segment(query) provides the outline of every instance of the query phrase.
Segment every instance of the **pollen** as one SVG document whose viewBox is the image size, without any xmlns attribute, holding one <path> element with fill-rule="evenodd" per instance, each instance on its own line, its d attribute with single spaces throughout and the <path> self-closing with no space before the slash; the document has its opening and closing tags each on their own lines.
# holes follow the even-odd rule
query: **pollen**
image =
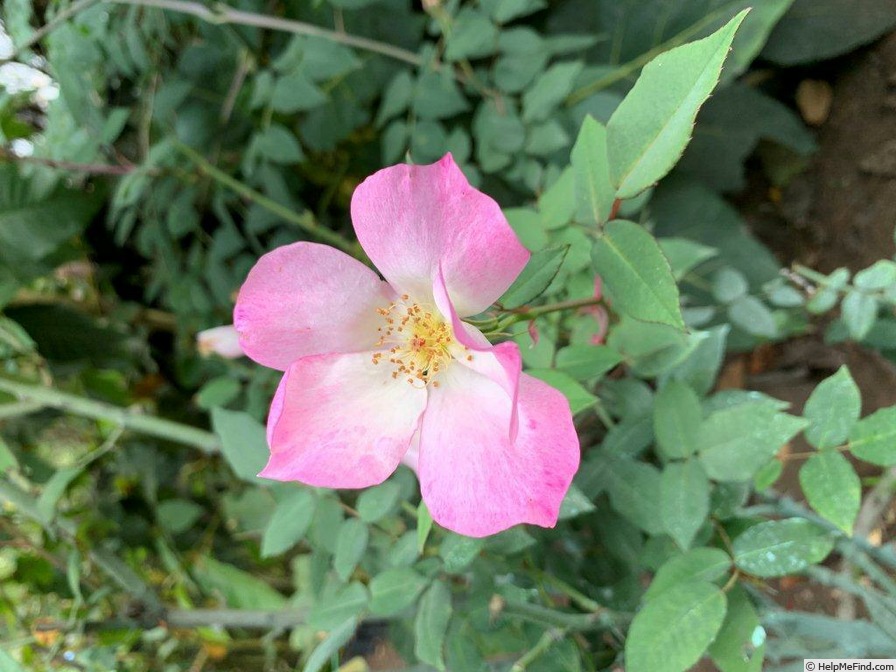
<svg viewBox="0 0 896 672">
<path fill-rule="evenodd" d="M 392 374 L 393 379 L 402 378 L 415 387 L 425 387 L 432 383 L 434 387 L 439 387 L 435 378 L 453 358 L 451 351 L 458 347 L 451 328 L 436 310 L 409 301 L 408 295 L 403 295 L 400 299 L 383 308 L 378 308 L 377 313 L 384 319 L 384 323 L 378 330 L 379 338 L 374 347 L 383 349 L 372 354 L 372 363 L 376 365 L 384 364 L 394 367 Z"/>
</svg>

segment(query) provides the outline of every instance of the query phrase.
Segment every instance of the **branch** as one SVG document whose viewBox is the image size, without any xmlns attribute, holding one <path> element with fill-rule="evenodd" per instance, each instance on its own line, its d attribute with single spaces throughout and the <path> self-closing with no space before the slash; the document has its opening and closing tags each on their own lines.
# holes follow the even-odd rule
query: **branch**
<svg viewBox="0 0 896 672">
<path fill-rule="evenodd" d="M 848 544 L 857 548 L 881 564 L 896 570 L 896 552 L 889 546 L 879 547 L 874 545 L 865 537 L 857 535 L 851 536 L 846 535 L 840 528 L 810 511 L 804 506 L 787 497 L 775 493 L 763 492 L 756 495 L 766 503 L 740 510 L 740 515 L 774 515 L 803 518 L 833 533 L 843 543 Z"/>
<path fill-rule="evenodd" d="M 211 7 L 195 2 L 180 0 L 106 0 L 106 2 L 159 8 L 189 14 L 211 23 L 220 24 L 238 24 L 322 38 L 363 50 L 379 54 L 420 67 L 424 64 L 419 55 L 410 51 L 371 39 L 331 30 L 303 22 L 233 9 L 222 3 L 216 3 Z"/>
<path fill-rule="evenodd" d="M 628 623 L 631 619 L 630 615 L 615 612 L 606 609 L 591 613 L 573 613 L 556 610 L 536 604 L 523 602 L 507 602 L 501 611 L 502 615 L 520 618 L 554 628 L 571 631 L 599 631 L 615 629 Z"/>
<path fill-rule="evenodd" d="M 0 390 L 12 395 L 22 402 L 27 402 L 66 411 L 79 416 L 108 421 L 126 429 L 150 435 L 162 439 L 195 447 L 206 453 L 216 453 L 219 449 L 219 439 L 212 433 L 198 428 L 104 403 L 98 402 L 75 395 L 57 391 L 51 388 L 23 383 L 0 377 Z"/>
<path fill-rule="evenodd" d="M 30 156 L 21 156 L 0 147 L 0 158 L 13 162 L 34 163 L 61 170 L 97 175 L 122 176 L 135 172 L 141 167 L 134 165 L 114 165 L 81 163 Z"/>
<path fill-rule="evenodd" d="M 190 609 L 172 608 L 164 612 L 162 619 L 169 628 L 189 628 L 208 627 L 237 628 L 269 631 L 290 628 L 304 623 L 308 612 L 302 609 L 262 610 L 228 609 Z"/>
<path fill-rule="evenodd" d="M 865 498 L 856 519 L 854 527 L 854 536 L 867 538 L 878 525 L 896 494 L 896 466 L 886 471 Z M 856 617 L 856 602 L 852 594 L 847 593 L 838 608 L 838 617 L 851 620 Z M 844 556 L 839 572 L 844 578 L 848 578 L 852 573 L 852 563 L 850 558 Z"/>
<path fill-rule="evenodd" d="M 328 243 L 352 256 L 363 261 L 364 257 L 359 245 L 353 244 L 334 231 L 319 225 L 310 210 L 300 214 L 256 191 L 215 166 L 192 148 L 180 143 L 175 143 L 175 147 L 188 158 L 205 174 L 248 200 L 252 201 L 288 222 L 295 224 L 307 233 Z"/>
</svg>

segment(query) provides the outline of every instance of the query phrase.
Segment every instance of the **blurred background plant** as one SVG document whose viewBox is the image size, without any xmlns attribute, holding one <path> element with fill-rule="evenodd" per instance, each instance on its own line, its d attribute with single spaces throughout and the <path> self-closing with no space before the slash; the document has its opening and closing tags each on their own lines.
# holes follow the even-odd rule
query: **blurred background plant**
<svg viewBox="0 0 896 672">
<path fill-rule="evenodd" d="M 591 263 L 595 234 L 576 196 L 589 171 L 572 146 L 588 147 L 588 115 L 605 125 L 644 65 L 659 54 L 717 31 L 750 1 L 482 0 L 330 0 L 209 4 L 180 0 L 4 0 L 0 41 L 0 435 L 0 610 L 0 670 L 404 669 L 599 670 L 624 662 L 632 671 L 684 670 L 705 654 L 719 670 L 796 669 L 805 656 L 896 657 L 896 557 L 890 544 L 896 456 L 893 372 L 896 291 L 891 212 L 876 210 L 868 191 L 892 189 L 894 150 L 882 145 L 833 177 L 827 165 L 848 166 L 844 153 L 824 158 L 839 102 L 831 85 L 868 66 L 857 50 L 895 27 L 896 9 L 889 0 L 762 0 L 743 21 L 717 90 L 700 112 L 692 141 L 674 171 L 654 189 L 616 204 L 619 214 L 644 226 L 657 238 L 679 284 L 687 333 L 603 309 L 555 314 L 514 326 L 527 368 L 565 392 L 576 414 L 585 457 L 556 530 L 515 529 L 486 540 L 467 539 L 431 526 L 409 470 L 364 493 L 340 493 L 256 479 L 267 452 L 262 424 L 278 375 L 243 360 L 201 355 L 195 333 L 229 322 L 235 292 L 256 258 L 277 245 L 308 238 L 357 253 L 346 208 L 355 184 L 384 164 L 432 162 L 450 150 L 473 183 L 497 199 L 542 272 L 538 291 L 505 298 L 504 307 L 592 297 L 601 263 Z M 812 202 L 841 188 L 856 196 L 842 217 L 869 228 L 817 230 Z M 896 82 L 896 51 L 890 38 L 874 54 L 884 90 Z M 875 135 L 846 107 L 845 133 Z M 867 255 L 851 254 L 857 238 L 873 242 Z"/>
</svg>

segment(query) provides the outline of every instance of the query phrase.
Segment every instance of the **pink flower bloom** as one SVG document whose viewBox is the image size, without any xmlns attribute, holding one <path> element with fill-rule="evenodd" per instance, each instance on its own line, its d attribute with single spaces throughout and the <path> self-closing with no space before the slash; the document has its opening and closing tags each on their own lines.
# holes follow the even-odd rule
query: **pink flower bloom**
<svg viewBox="0 0 896 672">
<path fill-rule="evenodd" d="M 436 523 L 468 536 L 486 536 L 520 523 L 554 526 L 561 503 L 579 463 L 579 445 L 567 401 L 557 390 L 522 372 L 518 348 L 513 342 L 492 346 L 480 332 L 460 318 L 483 312 L 509 287 L 529 258 L 493 199 L 471 187 L 449 154 L 428 166 L 397 165 L 380 171 L 365 180 L 353 194 L 351 213 L 357 238 L 386 281 L 361 263 L 332 247 L 303 242 L 281 247 L 260 258 L 240 291 L 233 318 L 245 353 L 259 363 L 285 372 L 271 406 L 267 427 L 271 458 L 259 476 L 331 488 L 362 488 L 383 482 L 403 460 L 417 472 L 423 497 Z"/>
</svg>

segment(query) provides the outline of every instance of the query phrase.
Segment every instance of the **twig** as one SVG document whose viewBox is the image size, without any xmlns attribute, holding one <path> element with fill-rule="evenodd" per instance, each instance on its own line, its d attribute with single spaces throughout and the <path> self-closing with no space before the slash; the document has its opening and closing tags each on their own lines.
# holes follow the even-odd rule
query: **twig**
<svg viewBox="0 0 896 672">
<path fill-rule="evenodd" d="M 378 41 L 341 32 L 330 30 L 303 22 L 233 9 L 222 3 L 216 3 L 211 7 L 195 2 L 180 0 L 105 0 L 106 2 L 159 8 L 189 14 L 211 23 L 220 24 L 237 24 L 287 32 L 295 34 L 318 37 L 382 55 L 420 67 L 424 64 L 419 55 L 413 52 Z"/>
<path fill-rule="evenodd" d="M 206 453 L 218 452 L 220 445 L 218 439 L 213 433 L 198 428 L 85 398 L 46 387 L 17 382 L 6 378 L 0 378 L 0 391 L 7 392 L 21 401 L 35 403 L 72 413 L 77 415 L 111 422 L 129 430 L 143 433 L 167 440 L 195 447 Z"/>
<path fill-rule="evenodd" d="M 0 405 L 0 420 L 30 414 L 38 411 L 44 408 L 44 404 L 31 401 L 21 401 L 19 402 L 7 403 Z"/>
<path fill-rule="evenodd" d="M 135 172 L 141 167 L 134 165 L 114 165 L 81 163 L 31 156 L 21 156 L 4 149 L 0 148 L 0 159 L 7 160 L 13 162 L 40 164 L 54 169 L 98 175 L 121 176 Z"/>
<path fill-rule="evenodd" d="M 542 636 L 534 646 L 514 663 L 509 672 L 523 672 L 534 662 L 548 651 L 553 644 L 561 640 L 565 637 L 566 633 L 565 629 L 556 628 L 552 628 L 544 632 Z"/>
<path fill-rule="evenodd" d="M 875 546 L 865 537 L 857 535 L 850 537 L 832 523 L 810 511 L 802 505 L 787 497 L 767 491 L 762 493 L 757 493 L 757 497 L 764 501 L 764 504 L 748 507 L 740 510 L 739 515 L 745 516 L 760 515 L 776 515 L 803 518 L 831 532 L 839 539 L 846 543 L 854 546 L 871 557 L 879 563 L 892 569 L 896 569 L 896 555 L 892 548 Z"/>
<path fill-rule="evenodd" d="M 334 231 L 319 225 L 310 211 L 306 211 L 300 214 L 294 212 L 287 207 L 260 193 L 219 169 L 193 149 L 180 143 L 176 143 L 175 147 L 192 161 L 200 170 L 213 179 L 247 199 L 256 203 L 281 218 L 298 226 L 306 232 L 326 242 L 355 257 L 363 260 L 364 256 L 359 246 L 350 242 Z"/>
<path fill-rule="evenodd" d="M 570 631 L 591 631 L 610 630 L 627 623 L 632 619 L 629 615 L 606 610 L 585 614 L 564 612 L 535 604 L 522 602 L 507 602 L 502 611 L 503 616 L 518 617 L 533 622 Z"/>
<path fill-rule="evenodd" d="M 886 471 L 864 499 L 856 519 L 854 527 L 854 535 L 867 538 L 878 525 L 896 494 L 896 467 L 892 467 Z M 852 620 L 856 617 L 856 601 L 854 595 L 847 593 L 839 604 L 837 612 L 840 618 Z M 851 559 L 844 556 L 839 572 L 844 577 L 849 577 L 853 571 Z"/>
<path fill-rule="evenodd" d="M 194 628 L 215 626 L 225 628 L 237 628 L 259 630 L 279 630 L 292 627 L 304 623 L 307 616 L 306 610 L 300 609 L 267 610 L 219 609 L 187 609 L 173 608 L 164 612 L 162 619 L 167 626 L 174 628 Z"/>
</svg>

